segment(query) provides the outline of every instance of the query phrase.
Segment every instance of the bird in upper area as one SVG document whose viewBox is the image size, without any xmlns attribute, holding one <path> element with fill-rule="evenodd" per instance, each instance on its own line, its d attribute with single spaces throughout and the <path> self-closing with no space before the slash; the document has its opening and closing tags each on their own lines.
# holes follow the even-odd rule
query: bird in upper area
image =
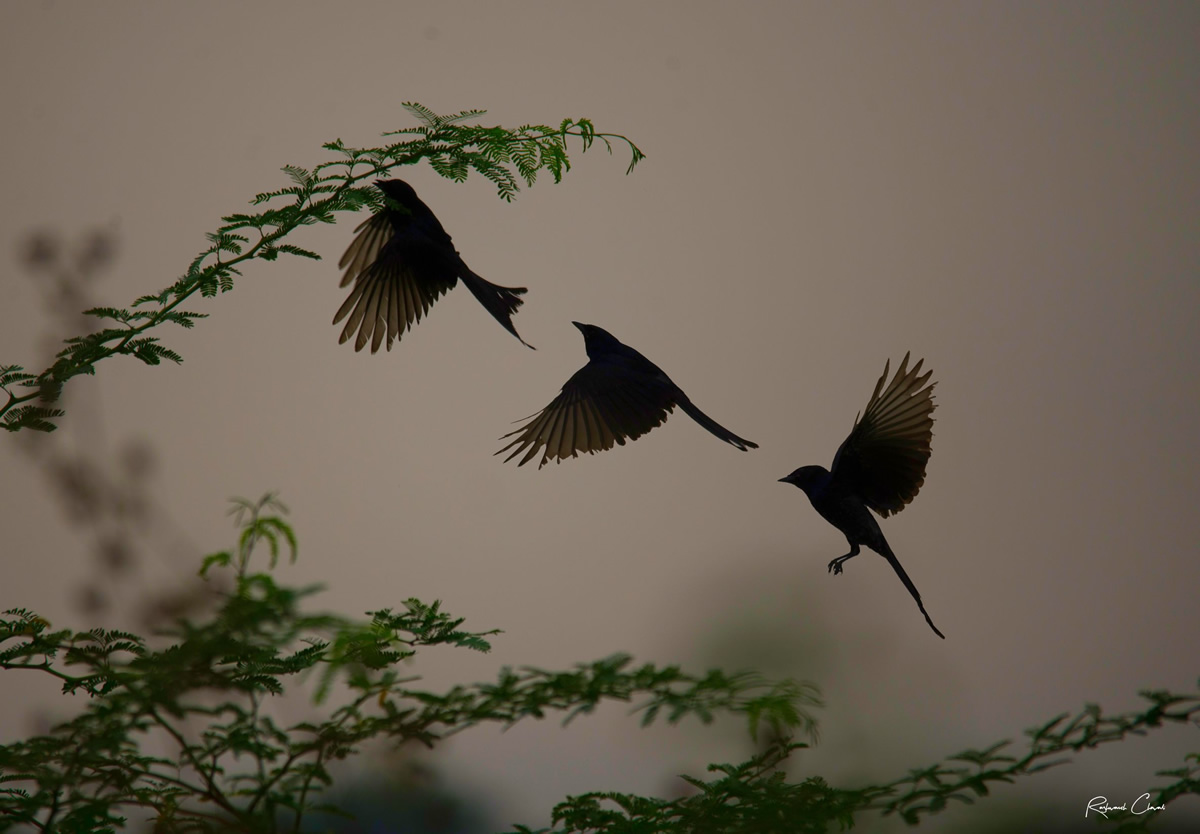
<svg viewBox="0 0 1200 834">
<path fill-rule="evenodd" d="M 357 234 L 337 265 L 346 269 L 340 287 L 354 282 L 353 288 L 333 319 L 334 325 L 349 315 L 338 342 L 345 343 L 357 329 L 355 351 L 361 350 L 369 341 L 374 354 L 386 338 L 387 349 L 423 316 L 438 298 L 456 285 L 459 278 L 492 316 L 527 347 L 513 325 L 512 316 L 522 304 L 526 288 L 496 286 L 476 274 L 463 261 L 440 222 L 408 183 L 398 179 L 375 181 L 375 185 L 392 203 L 374 214 L 355 230 Z"/>
<path fill-rule="evenodd" d="M 870 509 L 885 517 L 901 510 L 914 499 L 924 482 L 926 465 L 931 452 L 933 397 L 934 383 L 927 384 L 932 372 L 918 376 L 924 359 L 908 370 L 908 352 L 885 391 L 890 359 L 863 413 L 837 451 L 830 471 L 819 465 L 801 467 L 779 481 L 795 485 L 804 491 L 816 511 L 846 536 L 851 552 L 830 561 L 828 568 L 834 575 L 842 573 L 844 561 L 858 555 L 862 544 L 884 557 L 897 573 L 935 633 L 944 639 L 925 609 L 917 589 L 896 558 Z"/>
<path fill-rule="evenodd" d="M 589 361 L 564 384 L 559 395 L 520 429 L 505 435 L 502 439 L 517 435 L 499 454 L 516 447 L 505 462 L 525 452 L 518 465 L 527 463 L 544 447 L 539 469 L 552 457 L 560 461 L 568 457 L 577 457 L 579 452 L 595 453 L 634 440 L 663 423 L 676 405 L 709 432 L 743 451 L 758 447 L 755 443 L 736 436 L 700 411 L 680 388 L 659 368 L 634 349 L 623 344 L 599 326 L 572 322 L 582 332 Z"/>
</svg>

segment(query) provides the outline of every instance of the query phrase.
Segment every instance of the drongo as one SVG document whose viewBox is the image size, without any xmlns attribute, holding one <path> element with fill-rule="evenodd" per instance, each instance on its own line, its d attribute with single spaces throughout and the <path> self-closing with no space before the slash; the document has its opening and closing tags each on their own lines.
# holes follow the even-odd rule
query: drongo
<svg viewBox="0 0 1200 834">
<path fill-rule="evenodd" d="M 934 383 L 928 383 L 931 372 L 919 375 L 923 359 L 909 371 L 907 352 L 890 384 L 886 385 L 890 359 L 865 409 L 836 454 L 830 471 L 819 465 L 801 467 L 779 481 L 795 485 L 804 491 L 816 511 L 846 536 L 851 552 L 830 561 L 828 568 L 834 575 L 842 573 L 844 561 L 858 555 L 862 544 L 884 557 L 892 566 L 936 634 L 945 639 L 927 614 L 917 589 L 897 559 L 870 510 L 884 517 L 903 509 L 916 496 L 924 481 L 926 465 L 931 452 L 933 392 Z"/>
<path fill-rule="evenodd" d="M 375 213 L 355 230 L 357 234 L 338 264 L 346 270 L 339 286 L 354 285 L 333 319 L 334 325 L 349 315 L 338 343 L 345 343 L 357 329 L 356 351 L 370 343 L 373 354 L 386 339 L 387 349 L 427 313 L 432 304 L 461 280 L 476 298 L 501 325 L 525 344 L 512 324 L 512 315 L 522 304 L 526 289 L 497 286 L 477 275 L 464 263 L 448 234 L 431 210 L 419 199 L 411 186 L 402 180 L 382 180 L 374 183 L 393 204 Z"/>
<path fill-rule="evenodd" d="M 567 381 L 556 398 L 522 427 L 502 438 L 517 436 L 496 455 L 516 447 L 505 462 L 525 452 L 518 465 L 524 465 L 544 449 L 539 469 L 553 457 L 559 461 L 569 457 L 577 457 L 579 452 L 596 453 L 636 439 L 663 423 L 676 405 L 709 432 L 743 451 L 758 447 L 755 443 L 736 436 L 700 411 L 680 388 L 658 367 L 636 350 L 623 344 L 599 326 L 572 322 L 583 334 L 589 361 Z"/>
</svg>

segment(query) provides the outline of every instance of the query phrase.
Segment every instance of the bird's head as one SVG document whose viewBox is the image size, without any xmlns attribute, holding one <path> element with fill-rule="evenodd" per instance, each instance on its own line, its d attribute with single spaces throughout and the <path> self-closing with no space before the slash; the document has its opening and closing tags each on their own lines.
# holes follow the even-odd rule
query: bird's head
<svg viewBox="0 0 1200 834">
<path fill-rule="evenodd" d="M 373 184 L 388 197 L 403 206 L 408 207 L 420 202 L 413 188 L 405 181 L 398 179 L 378 180 Z"/>
<path fill-rule="evenodd" d="M 594 325 L 572 322 L 581 332 L 585 341 L 585 349 L 590 357 L 595 349 L 609 348 L 620 345 L 619 341 L 604 329 Z"/>
<path fill-rule="evenodd" d="M 812 490 L 818 490 L 826 484 L 830 476 L 830 472 L 822 466 L 816 465 L 809 465 L 797 469 L 784 478 L 779 479 L 780 482 L 789 483 L 801 489 L 811 497 L 813 493 Z"/>
</svg>

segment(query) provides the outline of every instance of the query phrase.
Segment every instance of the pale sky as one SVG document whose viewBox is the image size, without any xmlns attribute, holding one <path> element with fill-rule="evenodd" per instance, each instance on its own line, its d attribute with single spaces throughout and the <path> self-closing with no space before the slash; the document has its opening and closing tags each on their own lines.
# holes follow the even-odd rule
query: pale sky
<svg viewBox="0 0 1200 834">
<path fill-rule="evenodd" d="M 175 281 L 225 214 L 246 211 L 253 194 L 287 185 L 279 166 L 326 161 L 321 142 L 374 145 L 380 133 L 414 124 L 399 103 L 414 99 L 442 113 L 486 108 L 484 123 L 514 126 L 582 116 L 636 141 L 649 157 L 628 177 L 624 152 L 578 154 L 563 184 L 540 183 L 507 206 L 480 177 L 456 186 L 423 166 L 399 172 L 437 214 L 471 267 L 493 283 L 530 288 L 515 322 L 532 353 L 496 325 L 463 287 L 453 291 L 389 354 L 356 354 L 329 322 L 344 297 L 336 264 L 359 219 L 299 231 L 293 241 L 326 257 L 251 264 L 233 293 L 187 307 L 211 315 L 192 331 L 162 332 L 185 364 L 154 369 L 121 357 L 70 383 L 58 443 L 113 469 L 131 441 L 154 449 L 153 499 L 180 545 L 167 555 L 146 552 L 129 594 L 184 581 L 199 554 L 232 545 L 226 498 L 277 489 L 291 509 L 303 552 L 285 581 L 329 583 L 322 606 L 349 614 L 433 598 L 477 629 L 503 628 L 490 656 L 434 651 L 413 668 L 435 687 L 493 678 L 501 664 L 561 667 L 623 651 L 653 662 L 747 668 L 814 681 L 824 690 L 820 744 L 792 766 L 850 788 L 995 742 L 1092 701 L 1114 711 L 1139 707 L 1142 688 L 1196 689 L 1200 620 L 1194 500 L 1200 488 L 1200 338 L 1200 6 L 1190 3 L 618 3 L 58 4 L 0 5 L 0 170 L 6 189 L 0 233 L 0 363 L 42 369 L 52 323 L 18 253 L 31 234 L 48 229 L 73 242 L 98 226 L 117 230 L 117 264 L 92 289 L 92 303 L 122 306 Z M 618 708 L 582 721 L 463 733 L 430 760 L 450 782 L 485 791 L 498 822 L 540 825 L 565 794 L 592 790 L 673 791 L 672 775 L 749 753 L 739 726 L 643 731 Z M 781 477 L 805 463 L 829 464 L 883 369 L 911 349 L 937 379 L 933 453 L 921 495 L 882 527 L 947 640 L 935 638 L 885 561 L 866 551 L 834 579 L 825 566 L 846 544 Z M 762 448 L 742 454 L 679 414 L 632 445 L 538 470 L 493 458 L 512 422 L 543 407 L 586 358 L 572 319 L 601 325 L 660 365 L 711 417 Z M 77 609 L 78 585 L 98 573 L 88 532 L 69 526 L 44 474 L 9 436 L 0 445 L 4 542 L 0 608 L 32 607 L 64 627 L 124 624 L 120 608 L 88 618 Z M 993 807 L 1040 807 L 1048 825 L 1075 818 L 1094 794 L 1134 798 L 1200 746 L 1200 729 L 1180 726 L 1005 788 Z M 55 699 L 53 684 L 0 678 L 0 740 L 30 732 L 27 715 Z M 1174 822 L 1200 817 L 1196 799 L 1170 807 Z M 971 809 L 943 815 L 950 829 L 974 820 Z"/>
</svg>

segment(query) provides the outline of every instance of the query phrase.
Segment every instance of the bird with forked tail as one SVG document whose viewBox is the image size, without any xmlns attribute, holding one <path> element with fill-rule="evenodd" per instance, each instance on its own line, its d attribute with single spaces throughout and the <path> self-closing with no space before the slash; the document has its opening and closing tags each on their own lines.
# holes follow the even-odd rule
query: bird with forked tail
<svg viewBox="0 0 1200 834">
<path fill-rule="evenodd" d="M 589 361 L 564 384 L 559 395 L 545 408 L 529 418 L 525 425 L 500 439 L 517 436 L 496 455 L 517 447 L 504 461 L 525 453 L 518 465 L 524 465 L 544 449 L 539 469 L 553 457 L 558 461 L 586 452 L 590 454 L 632 441 L 662 424 L 676 405 L 710 433 L 741 450 L 757 448 L 757 444 L 739 437 L 704 414 L 664 372 L 636 350 L 624 344 L 598 326 L 573 322 L 583 335 Z"/>
<path fill-rule="evenodd" d="M 529 348 L 513 326 L 512 316 L 522 304 L 526 288 L 501 286 L 490 283 L 472 271 L 458 253 L 449 234 L 408 183 L 398 180 L 380 180 L 374 184 L 392 202 L 356 228 L 357 234 L 338 264 L 346 270 L 339 286 L 354 285 L 333 319 L 334 325 L 349 315 L 338 342 L 345 343 L 356 331 L 355 351 L 370 343 L 374 354 L 385 340 L 387 349 L 428 312 L 433 303 L 461 280 L 486 310 L 507 330 Z"/>
<path fill-rule="evenodd" d="M 862 544 L 886 558 L 912 596 L 933 632 L 945 639 L 925 610 L 920 594 L 891 549 L 871 511 L 885 517 L 901 510 L 914 499 L 924 482 L 926 465 L 931 452 L 933 398 L 929 372 L 919 375 L 924 359 L 909 370 L 907 352 L 890 384 L 885 387 L 890 369 L 890 359 L 863 413 L 837 451 L 830 471 L 819 465 L 801 467 L 779 481 L 792 484 L 803 490 L 817 512 L 846 536 L 851 552 L 832 560 L 827 568 L 835 575 L 842 573 L 844 562 L 859 554 Z"/>
</svg>

